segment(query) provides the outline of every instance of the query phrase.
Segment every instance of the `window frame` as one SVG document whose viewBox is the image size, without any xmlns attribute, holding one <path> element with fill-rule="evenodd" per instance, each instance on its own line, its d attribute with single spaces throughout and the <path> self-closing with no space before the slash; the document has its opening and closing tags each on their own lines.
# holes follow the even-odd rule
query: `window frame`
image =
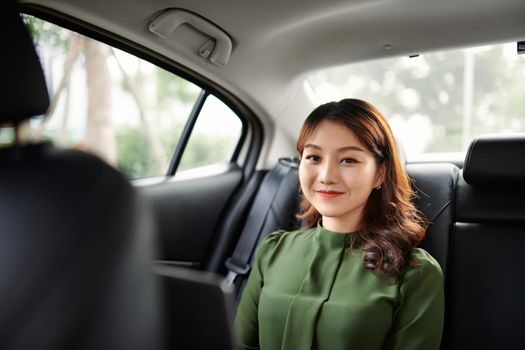
<svg viewBox="0 0 525 350">
<path fill-rule="evenodd" d="M 241 133 L 230 158 L 230 163 L 237 163 L 243 170 L 244 179 L 249 179 L 254 172 L 263 143 L 264 131 L 261 123 L 252 110 L 233 94 L 200 74 L 176 62 L 133 41 L 68 15 L 40 5 L 28 4 L 20 4 L 20 13 L 27 14 L 61 27 L 75 32 L 125 52 L 150 63 L 194 84 L 199 87 L 201 91 L 186 122 L 182 133 L 173 151 L 167 172 L 158 176 L 171 177 L 175 176 L 177 169 L 198 117 L 207 97 L 212 94 L 234 112 L 242 123 Z M 238 159 L 250 133 L 249 143 L 244 160 Z"/>
</svg>

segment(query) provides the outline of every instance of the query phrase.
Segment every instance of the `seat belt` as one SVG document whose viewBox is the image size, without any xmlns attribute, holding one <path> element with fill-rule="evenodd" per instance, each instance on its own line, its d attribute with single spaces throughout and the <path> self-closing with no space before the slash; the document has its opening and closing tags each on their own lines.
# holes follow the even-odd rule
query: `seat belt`
<svg viewBox="0 0 525 350">
<path fill-rule="evenodd" d="M 247 275 L 251 268 L 251 260 L 257 244 L 263 232 L 262 231 L 270 211 L 270 209 L 278 192 L 283 179 L 290 173 L 292 169 L 298 168 L 298 160 L 295 158 L 280 158 L 278 163 L 265 177 L 260 187 L 245 224 L 239 240 L 235 248 L 232 256 L 226 260 L 225 264 L 229 271 L 225 280 L 228 285 L 233 285 L 238 275 L 243 276 Z"/>
</svg>

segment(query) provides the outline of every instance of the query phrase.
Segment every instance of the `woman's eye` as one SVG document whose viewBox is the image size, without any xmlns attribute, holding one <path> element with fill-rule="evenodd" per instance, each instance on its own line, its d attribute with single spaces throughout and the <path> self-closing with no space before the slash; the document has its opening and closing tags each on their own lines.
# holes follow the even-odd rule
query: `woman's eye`
<svg viewBox="0 0 525 350">
<path fill-rule="evenodd" d="M 320 157 L 315 155 L 308 155 L 304 158 L 307 160 L 312 162 L 316 162 L 320 160 Z"/>
<path fill-rule="evenodd" d="M 341 164 L 350 164 L 357 163 L 357 161 L 355 159 L 351 158 L 345 158 L 341 160 Z"/>
</svg>

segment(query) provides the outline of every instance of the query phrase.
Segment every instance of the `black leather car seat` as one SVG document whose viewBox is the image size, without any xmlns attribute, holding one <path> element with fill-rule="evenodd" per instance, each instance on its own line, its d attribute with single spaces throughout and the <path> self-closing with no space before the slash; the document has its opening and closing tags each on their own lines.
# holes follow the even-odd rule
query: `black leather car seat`
<svg viewBox="0 0 525 350">
<path fill-rule="evenodd" d="M 525 134 L 511 136 L 480 136 L 472 142 L 468 151 L 463 170 L 459 177 L 456 193 L 455 220 L 450 243 L 446 285 L 446 305 L 445 332 L 443 342 L 443 349 L 525 349 L 525 339 L 522 328 L 525 324 L 525 279 L 522 274 L 525 269 L 524 249 L 525 245 L 525 165 L 523 158 L 525 147 Z"/>
<path fill-rule="evenodd" d="M 0 148 L 0 348 L 4 350 L 24 349 L 161 349 L 164 344 L 163 323 L 159 290 L 150 269 L 153 247 L 152 225 L 147 208 L 125 177 L 96 157 L 79 151 L 58 149 L 46 143 L 25 144 L 18 143 Z M 44 113 L 49 103 L 43 74 L 30 37 L 14 5 L 9 1 L 0 4 L 0 30 L 3 44 L 0 65 L 2 79 L 1 83 L 0 127 L 19 126 L 32 116 Z"/>
<path fill-rule="evenodd" d="M 406 165 L 406 170 L 412 182 L 412 187 L 416 194 L 416 198 L 414 198 L 414 204 L 423 215 L 428 223 L 426 234 L 420 246 L 430 253 L 439 263 L 444 274 L 446 274 L 449 242 L 452 229 L 455 201 L 455 189 L 460 169 L 455 164 L 449 163 L 415 163 Z"/>
</svg>

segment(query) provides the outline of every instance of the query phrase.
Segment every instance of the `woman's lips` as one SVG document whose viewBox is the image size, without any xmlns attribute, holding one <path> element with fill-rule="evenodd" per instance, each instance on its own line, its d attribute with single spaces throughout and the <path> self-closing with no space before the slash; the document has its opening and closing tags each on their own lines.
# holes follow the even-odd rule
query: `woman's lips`
<svg viewBox="0 0 525 350">
<path fill-rule="evenodd" d="M 319 190 L 315 192 L 320 195 L 320 196 L 328 198 L 333 198 L 342 195 L 344 192 L 335 191 L 331 190 Z"/>
</svg>

